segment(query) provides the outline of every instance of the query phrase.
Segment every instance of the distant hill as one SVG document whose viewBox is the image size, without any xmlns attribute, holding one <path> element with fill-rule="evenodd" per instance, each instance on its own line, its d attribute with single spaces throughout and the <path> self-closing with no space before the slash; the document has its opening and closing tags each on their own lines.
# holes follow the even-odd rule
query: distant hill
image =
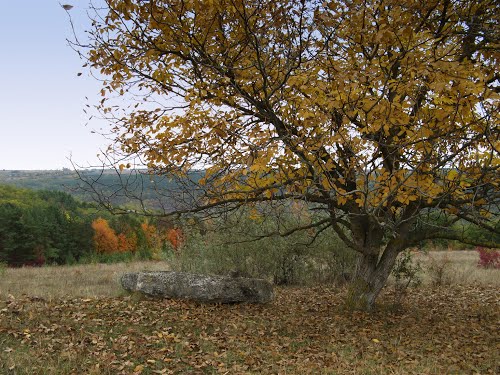
<svg viewBox="0 0 500 375">
<path fill-rule="evenodd" d="M 179 205 L 182 197 L 189 197 L 195 194 L 194 183 L 187 181 L 172 180 L 162 176 L 152 176 L 143 171 L 131 171 L 127 170 L 121 173 L 111 169 L 94 169 L 78 171 L 65 169 L 61 170 L 0 170 L 0 184 L 4 184 L 36 190 L 62 191 L 70 194 L 77 199 L 89 202 L 103 200 L 113 205 L 126 206 L 132 208 L 138 208 L 142 204 L 149 208 L 160 208 L 168 210 Z M 189 180 L 197 181 L 202 177 L 203 171 L 192 171 Z"/>
<path fill-rule="evenodd" d="M 74 171 L 67 169 L 61 170 L 0 170 L 0 183 L 37 190 L 49 190 L 71 192 L 78 187 L 78 183 L 79 181 L 77 175 Z M 74 195 L 82 195 L 82 193 L 79 194 L 73 191 Z"/>
</svg>

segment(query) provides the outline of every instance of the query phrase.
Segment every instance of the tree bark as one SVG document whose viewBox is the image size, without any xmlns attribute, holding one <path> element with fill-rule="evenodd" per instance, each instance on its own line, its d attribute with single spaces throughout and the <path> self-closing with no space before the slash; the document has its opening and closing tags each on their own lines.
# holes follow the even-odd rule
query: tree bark
<svg viewBox="0 0 500 375">
<path fill-rule="evenodd" d="M 353 309 L 372 310 L 376 299 L 385 285 L 395 263 L 397 256 L 400 251 L 396 246 L 389 244 L 386 247 L 380 258 L 378 253 L 371 252 L 360 254 L 356 268 L 352 284 L 348 295 L 347 304 Z"/>
</svg>

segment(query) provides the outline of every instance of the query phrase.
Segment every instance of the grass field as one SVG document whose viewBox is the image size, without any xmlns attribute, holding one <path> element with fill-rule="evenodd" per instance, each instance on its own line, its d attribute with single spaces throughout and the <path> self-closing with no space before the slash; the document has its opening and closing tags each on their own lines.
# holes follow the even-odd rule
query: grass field
<svg viewBox="0 0 500 375">
<path fill-rule="evenodd" d="M 380 298 L 378 309 L 373 313 L 349 312 L 342 303 L 346 290 L 331 286 L 303 288 L 276 287 L 276 299 L 270 304 L 261 306 L 200 304 L 188 301 L 154 300 L 125 295 L 119 287 L 118 279 L 123 272 L 141 269 L 166 269 L 168 265 L 160 263 L 140 263 L 0 270 L 0 374 L 211 374 L 456 374 L 500 374 L 499 341 L 498 327 L 500 322 L 499 270 L 481 270 L 476 267 L 477 255 L 473 252 L 442 252 L 419 256 L 425 271 L 423 286 L 410 290 L 401 305 L 394 305 L 394 293 L 390 285 Z M 436 273 L 444 269 L 440 286 L 436 282 Z"/>
<path fill-rule="evenodd" d="M 500 270 L 496 269 L 487 269 L 478 267 L 479 257 L 477 251 L 467 251 L 445 250 L 443 251 L 430 251 L 426 253 L 417 253 L 415 259 L 421 263 L 423 271 L 421 277 L 424 285 L 454 285 L 491 286 L 500 287 Z"/>
<path fill-rule="evenodd" d="M 119 283 L 120 276 L 124 273 L 145 270 L 169 270 L 167 262 L 139 262 L 108 264 L 94 264 L 70 266 L 50 266 L 38 268 L 8 268 L 0 272 L 0 298 L 8 295 L 19 296 L 42 297 L 46 299 L 85 297 L 112 297 L 122 295 L 123 291 Z"/>
</svg>

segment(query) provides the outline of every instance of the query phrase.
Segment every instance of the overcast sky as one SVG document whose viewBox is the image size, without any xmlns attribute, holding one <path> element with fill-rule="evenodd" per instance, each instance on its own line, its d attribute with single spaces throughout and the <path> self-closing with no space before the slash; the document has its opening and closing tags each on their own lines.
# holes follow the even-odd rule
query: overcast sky
<svg viewBox="0 0 500 375">
<path fill-rule="evenodd" d="M 99 89 L 99 82 L 88 75 L 88 71 L 82 68 L 83 62 L 68 45 L 66 38 L 71 38 L 72 34 L 68 16 L 57 0 L 36 0 L 14 1 L 0 0 L 1 7 L 0 18 L 0 169 L 60 169 L 64 167 L 71 168 L 70 157 L 77 163 L 84 166 L 97 164 L 96 154 L 107 145 L 107 141 L 100 135 L 91 133 L 91 130 L 101 128 L 106 125 L 96 120 L 85 126 L 88 118 L 83 112 L 86 102 L 86 95 L 92 103 L 98 101 Z M 82 34 L 88 22 L 86 14 L 89 0 L 68 0 L 64 3 L 72 4 L 74 8 L 70 10 L 77 32 Z M 84 73 L 80 76 L 76 74 L 80 72 Z"/>
</svg>

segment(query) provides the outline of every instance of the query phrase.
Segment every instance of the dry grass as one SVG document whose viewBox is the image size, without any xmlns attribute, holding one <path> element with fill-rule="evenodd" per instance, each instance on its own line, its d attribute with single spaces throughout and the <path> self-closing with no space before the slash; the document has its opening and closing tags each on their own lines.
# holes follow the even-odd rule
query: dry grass
<svg viewBox="0 0 500 375">
<path fill-rule="evenodd" d="M 121 295 L 123 291 L 118 281 L 123 273 L 145 270 L 169 270 L 169 265 L 164 262 L 151 262 L 139 262 L 108 264 L 94 264 L 70 266 L 50 266 L 38 268 L 11 268 L 3 269 L 0 273 L 0 297 L 5 297 L 9 294 L 15 296 L 27 295 L 33 297 L 40 297 L 47 299 L 89 297 L 113 297 Z"/>
<path fill-rule="evenodd" d="M 426 253 L 417 253 L 416 259 L 420 262 L 423 270 L 422 279 L 424 285 L 476 285 L 500 287 L 500 270 L 496 269 L 487 269 L 478 267 L 479 256 L 477 252 L 473 250 L 468 251 L 447 249 L 443 251 L 430 251 Z"/>
<path fill-rule="evenodd" d="M 38 268 L 9 268 L 0 270 L 0 297 L 9 295 L 19 296 L 23 295 L 41 297 L 45 299 L 83 297 L 91 298 L 96 297 L 114 297 L 124 294 L 119 282 L 122 273 L 146 270 L 170 270 L 168 263 L 155 261 L 110 264 L 95 264 L 71 266 L 50 266 Z M 417 253 L 415 259 L 419 261 L 423 268 L 422 279 L 424 285 L 474 285 L 500 287 L 500 270 L 481 268 L 477 266 L 478 260 L 478 254 L 474 251 L 430 251 L 426 253 Z"/>
</svg>

